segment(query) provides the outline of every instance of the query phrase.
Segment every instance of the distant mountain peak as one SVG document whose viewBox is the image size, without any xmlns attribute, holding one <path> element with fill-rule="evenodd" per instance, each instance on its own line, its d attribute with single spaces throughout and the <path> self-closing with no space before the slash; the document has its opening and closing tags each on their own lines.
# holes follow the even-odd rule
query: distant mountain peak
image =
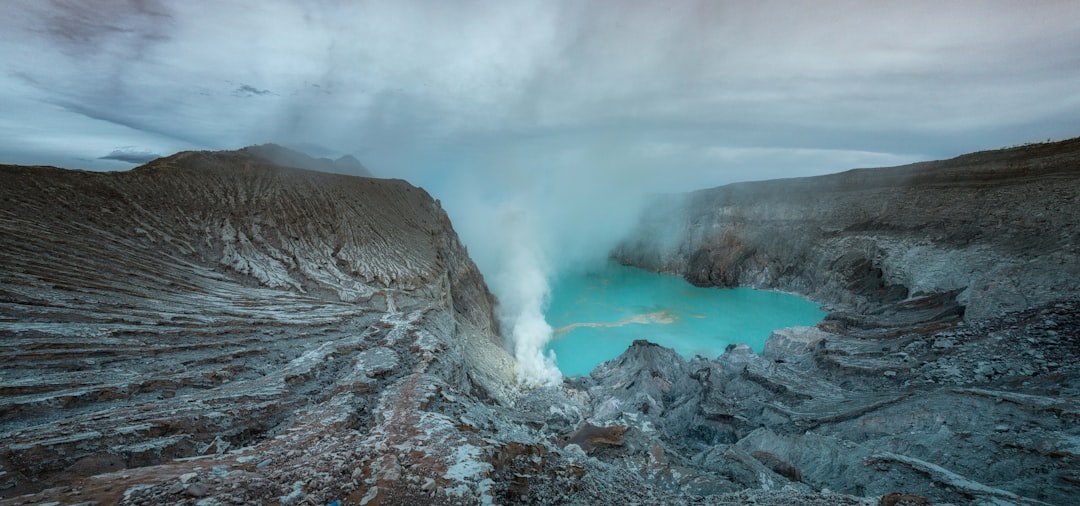
<svg viewBox="0 0 1080 506">
<path fill-rule="evenodd" d="M 373 177 L 372 172 L 352 155 L 344 155 L 335 160 L 323 157 L 316 158 L 300 151 L 272 143 L 248 146 L 238 150 L 278 165 L 318 171 L 365 177 Z"/>
</svg>

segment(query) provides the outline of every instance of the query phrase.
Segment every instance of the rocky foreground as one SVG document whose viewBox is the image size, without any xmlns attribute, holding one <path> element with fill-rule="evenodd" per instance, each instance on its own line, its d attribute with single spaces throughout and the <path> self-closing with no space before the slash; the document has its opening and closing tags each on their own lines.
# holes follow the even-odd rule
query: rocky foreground
<svg viewBox="0 0 1080 506">
<path fill-rule="evenodd" d="M 492 316 L 493 299 L 436 201 L 405 182 L 323 174 L 274 165 L 256 152 L 180 153 L 125 173 L 89 173 L 42 167 L 0 167 L 0 441 L 0 504 L 508 504 L 1072 504 L 1080 494 L 1080 291 L 1077 255 L 1080 248 L 1080 140 L 964 156 L 955 160 L 801 180 L 736 185 L 660 200 L 615 255 L 625 263 L 682 274 L 695 283 L 716 286 L 750 285 L 801 292 L 835 309 L 819 327 L 778 330 L 760 355 L 738 345 L 717 358 L 688 360 L 643 339 L 587 377 L 570 379 L 560 388 L 520 389 Z"/>
</svg>

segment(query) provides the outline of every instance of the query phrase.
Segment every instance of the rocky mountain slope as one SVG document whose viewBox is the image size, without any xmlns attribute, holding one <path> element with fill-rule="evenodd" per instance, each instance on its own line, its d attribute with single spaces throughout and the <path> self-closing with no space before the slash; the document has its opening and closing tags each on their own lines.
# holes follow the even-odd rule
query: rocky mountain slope
<svg viewBox="0 0 1080 506">
<path fill-rule="evenodd" d="M 648 269 L 678 273 L 704 287 L 745 285 L 793 291 L 830 305 L 834 310 L 820 326 L 775 332 L 761 357 L 740 346 L 711 361 L 683 361 L 636 348 L 654 379 L 645 391 L 620 392 L 608 386 L 607 394 L 634 406 L 646 395 L 696 407 L 679 417 L 665 416 L 650 421 L 674 440 L 704 439 L 692 458 L 709 466 L 717 457 L 717 440 L 747 452 L 793 481 L 856 495 L 881 495 L 893 489 L 941 502 L 1071 504 L 1080 494 L 1080 380 L 1080 330 L 1077 325 L 1080 279 L 1080 138 L 886 169 L 863 169 L 821 177 L 739 184 L 659 198 L 634 233 L 612 255 L 620 261 Z M 602 387 L 625 373 L 605 370 L 590 377 Z"/>
<path fill-rule="evenodd" d="M 84 476 L 202 456 L 217 456 L 281 434 L 376 426 L 371 416 L 385 387 L 408 376 L 410 389 L 429 373 L 470 392 L 474 381 L 510 385 L 511 366 L 500 348 L 492 313 L 493 299 L 438 204 L 424 192 L 402 181 L 355 178 L 280 167 L 244 152 L 216 153 L 189 152 L 162 159 L 126 173 L 90 173 L 43 167 L 0 167 L 4 184 L 0 190 L 0 363 L 0 433 L 5 444 L 0 451 L 0 494 L 7 496 L 70 483 Z M 483 366 L 469 367 L 474 357 L 495 356 Z"/>
<path fill-rule="evenodd" d="M 662 200 L 615 255 L 626 263 L 681 273 L 698 284 L 766 286 L 798 291 L 835 307 L 819 327 L 778 330 L 760 355 L 737 345 L 719 357 L 687 359 L 643 340 L 587 377 L 570 378 L 559 388 L 520 389 L 492 316 L 493 299 L 436 200 L 406 182 L 342 176 L 281 167 L 250 151 L 180 153 L 125 173 L 90 173 L 43 167 L 0 166 L 0 441 L 0 504 L 635 504 L 1070 504 L 1080 493 L 1080 364 L 1080 316 L 1075 273 L 1078 140 L 895 169 L 859 171 L 817 179 L 738 185 Z"/>
<path fill-rule="evenodd" d="M 617 250 L 614 256 L 625 263 L 681 275 L 702 286 L 750 286 L 776 288 L 801 293 L 839 307 L 863 309 L 882 303 L 892 303 L 912 296 L 953 293 L 969 318 L 990 317 L 1003 311 L 1024 309 L 1080 292 L 1080 169 L 1080 138 L 1067 141 L 970 154 L 949 160 L 882 169 L 860 169 L 827 176 L 737 184 L 658 199 L 636 234 Z"/>
</svg>

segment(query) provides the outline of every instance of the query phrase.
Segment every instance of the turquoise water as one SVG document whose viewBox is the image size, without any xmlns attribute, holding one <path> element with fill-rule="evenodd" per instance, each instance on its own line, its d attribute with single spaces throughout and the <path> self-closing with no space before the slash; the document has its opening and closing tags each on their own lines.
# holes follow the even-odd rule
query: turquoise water
<svg viewBox="0 0 1080 506">
<path fill-rule="evenodd" d="M 716 359 L 729 344 L 744 343 L 759 352 L 772 330 L 791 326 L 814 325 L 826 315 L 817 304 L 793 295 L 745 288 L 727 289 L 694 287 L 678 276 L 659 274 L 610 263 L 600 271 L 564 276 L 553 283 L 547 321 L 555 330 L 555 337 L 547 347 L 557 355 L 557 364 L 564 375 L 587 375 L 600 363 L 617 357 L 636 339 L 644 339 L 673 349 L 688 358 L 698 355 Z"/>
</svg>

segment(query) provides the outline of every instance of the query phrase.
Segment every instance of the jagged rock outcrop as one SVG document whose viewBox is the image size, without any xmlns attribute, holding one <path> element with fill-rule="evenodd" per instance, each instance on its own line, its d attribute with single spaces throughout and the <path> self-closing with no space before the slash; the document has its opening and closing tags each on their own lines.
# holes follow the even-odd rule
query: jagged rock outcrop
<svg viewBox="0 0 1080 506">
<path fill-rule="evenodd" d="M 860 169 L 827 176 L 735 184 L 682 195 L 660 197 L 646 213 L 638 230 L 613 253 L 620 262 L 649 269 L 680 274 L 693 283 L 705 286 L 751 286 L 794 291 L 840 308 L 865 312 L 914 296 L 953 293 L 969 318 L 980 319 L 1006 311 L 1030 308 L 1080 291 L 1080 138 L 1066 141 L 970 154 L 949 160 L 883 169 Z"/>
<path fill-rule="evenodd" d="M 585 423 L 625 428 L 622 449 L 608 456 L 654 480 L 666 472 L 688 495 L 754 489 L 784 489 L 801 493 L 826 490 L 857 496 L 883 498 L 896 492 L 937 504 L 1071 504 L 1080 488 L 1080 401 L 1080 301 L 1065 301 L 936 332 L 888 337 L 848 332 L 840 335 L 812 327 L 777 330 L 760 356 L 744 345 L 734 346 L 716 360 L 685 360 L 673 351 L 644 341 L 635 342 L 627 352 L 577 382 L 592 407 L 584 412 Z M 664 466 L 651 462 L 663 458 Z"/>
</svg>

